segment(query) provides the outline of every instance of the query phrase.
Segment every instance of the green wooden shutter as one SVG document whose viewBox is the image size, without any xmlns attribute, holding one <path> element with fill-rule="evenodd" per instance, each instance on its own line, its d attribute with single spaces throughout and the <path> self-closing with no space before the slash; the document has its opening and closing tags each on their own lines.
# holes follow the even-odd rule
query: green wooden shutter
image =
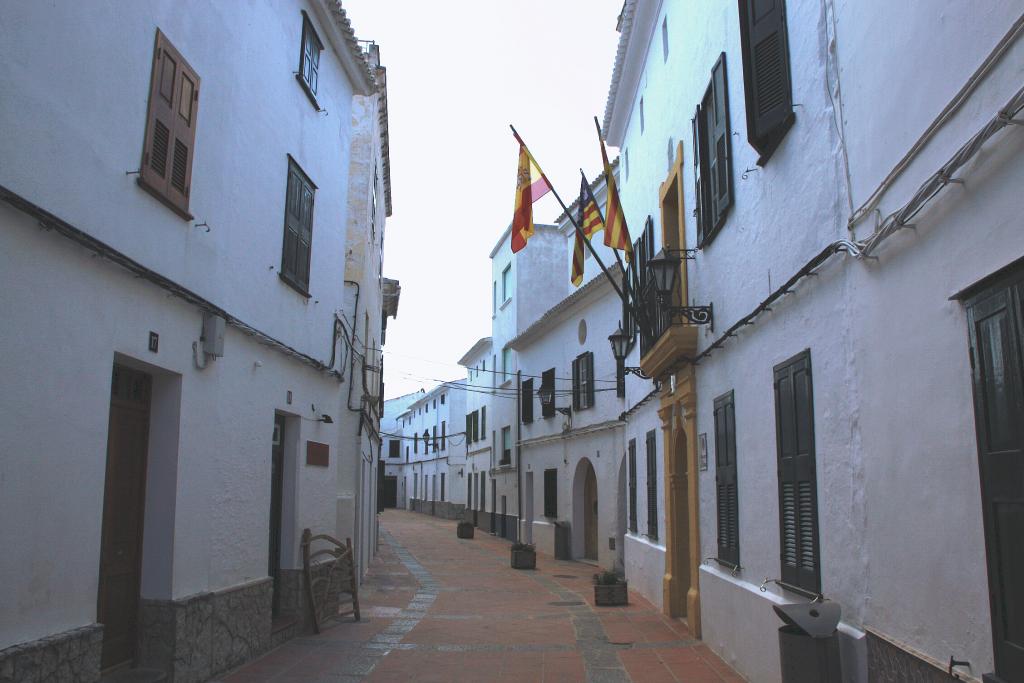
<svg viewBox="0 0 1024 683">
<path fill-rule="evenodd" d="M 637 488 L 636 443 L 636 439 L 630 439 L 628 446 L 629 512 L 629 529 L 634 533 L 638 532 L 637 511 Z"/>
<path fill-rule="evenodd" d="M 712 71 L 712 77 L 704 103 L 708 139 L 707 143 L 711 218 L 709 236 L 713 235 L 722 225 L 732 201 L 731 149 L 725 53 L 722 52 Z"/>
<path fill-rule="evenodd" d="M 595 403 L 595 391 L 594 368 L 594 357 L 593 352 L 587 352 L 584 357 L 584 362 L 586 370 L 587 383 L 585 388 L 586 406 L 591 408 Z"/>
<path fill-rule="evenodd" d="M 739 532 L 734 399 L 732 391 L 714 400 L 714 409 L 716 473 L 718 548 L 718 559 L 734 564 L 739 566 Z"/>
<path fill-rule="evenodd" d="M 748 142 L 760 155 L 757 163 L 764 166 L 794 121 L 785 4 L 784 0 L 739 0 L 740 26 L 744 74 Z"/>
<path fill-rule="evenodd" d="M 780 526 L 780 551 L 783 581 L 812 592 L 820 592 L 820 574 L 817 495 L 813 417 L 813 404 L 810 353 L 806 351 L 774 369 L 774 383 L 776 408 Z"/>
<path fill-rule="evenodd" d="M 698 103 L 694 116 L 691 122 L 693 131 L 693 157 L 695 186 L 694 191 L 694 214 L 697 231 L 697 245 L 702 246 L 706 231 L 705 227 L 704 208 L 706 203 L 704 197 L 704 190 L 706 175 L 703 169 L 703 157 L 705 153 L 705 141 L 701 134 L 703 128 L 701 107 Z"/>
<path fill-rule="evenodd" d="M 580 388 L 580 376 L 579 367 L 580 359 L 578 356 L 572 363 L 572 406 L 574 411 L 580 409 L 580 401 L 581 397 Z"/>
<path fill-rule="evenodd" d="M 480 435 L 482 439 L 486 440 L 486 406 L 482 406 L 480 409 Z"/>
<path fill-rule="evenodd" d="M 542 391 L 554 391 L 555 382 L 554 379 L 554 368 L 546 370 L 542 373 L 541 387 Z M 542 405 L 542 416 L 545 418 L 553 417 L 555 413 L 555 399 L 548 405 Z"/>
<path fill-rule="evenodd" d="M 656 450 L 656 433 L 654 429 L 646 433 L 647 501 L 647 535 L 652 539 L 658 539 L 657 477 Z"/>
<path fill-rule="evenodd" d="M 533 419 L 533 382 L 532 378 L 523 381 L 521 387 L 521 419 L 524 424 L 532 423 Z"/>
</svg>

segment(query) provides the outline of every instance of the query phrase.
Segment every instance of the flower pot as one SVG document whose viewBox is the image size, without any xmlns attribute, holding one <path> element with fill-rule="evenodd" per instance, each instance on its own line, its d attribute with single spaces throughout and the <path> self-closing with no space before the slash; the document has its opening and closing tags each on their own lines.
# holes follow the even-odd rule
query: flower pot
<svg viewBox="0 0 1024 683">
<path fill-rule="evenodd" d="M 594 590 L 595 604 L 598 606 L 620 606 L 628 604 L 628 585 L 625 580 L 619 583 L 610 585 L 594 584 Z"/>
<path fill-rule="evenodd" d="M 464 539 L 472 539 L 474 536 L 474 527 L 472 523 L 464 521 L 457 524 L 457 537 Z"/>
<path fill-rule="evenodd" d="M 515 569 L 536 569 L 536 554 L 535 550 L 511 550 L 511 567 Z"/>
</svg>

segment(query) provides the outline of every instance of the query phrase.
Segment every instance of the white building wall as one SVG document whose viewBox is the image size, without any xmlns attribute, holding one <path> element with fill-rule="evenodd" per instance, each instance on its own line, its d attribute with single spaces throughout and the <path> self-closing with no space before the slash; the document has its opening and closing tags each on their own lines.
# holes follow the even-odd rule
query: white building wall
<svg viewBox="0 0 1024 683">
<path fill-rule="evenodd" d="M 0 185 L 281 341 L 325 363 L 330 355 L 334 311 L 340 308 L 347 184 L 348 134 L 352 86 L 329 47 L 321 60 L 320 100 L 333 116 L 318 115 L 292 76 L 305 7 L 326 42 L 332 33 L 318 4 L 297 3 L 251 8 L 241 24 L 236 14 L 190 3 L 152 2 L 117 6 L 27 4 L 5 8 L 0 37 L 0 108 Z M 271 438 L 275 411 L 288 416 L 284 567 L 297 567 L 301 528 L 331 530 L 338 428 L 314 420 L 337 407 L 340 383 L 228 326 L 223 357 L 198 370 L 191 345 L 200 338 L 201 311 L 77 246 L 5 203 L 0 208 L 4 330 L 0 334 L 0 369 L 7 390 L 18 397 L 0 420 L 4 433 L 21 435 L 21 445 L 9 440 L 0 457 L 0 534 L 9 545 L 0 562 L 1 648 L 95 622 L 111 370 L 115 361 L 144 369 L 155 377 L 149 453 L 151 470 L 163 473 L 147 489 L 142 598 L 175 599 L 266 578 Z M 187 223 L 137 186 L 133 175 L 141 156 L 155 32 L 159 26 L 202 78 L 190 206 L 196 220 Z M 288 153 L 317 182 L 309 301 L 282 283 L 274 272 L 280 263 Z M 305 465 L 307 439 L 331 445 L 328 468 Z M 38 37 L 76 48 L 70 61 L 64 51 L 38 50 Z M 157 354 L 146 349 L 150 330 L 161 335 Z"/>
</svg>

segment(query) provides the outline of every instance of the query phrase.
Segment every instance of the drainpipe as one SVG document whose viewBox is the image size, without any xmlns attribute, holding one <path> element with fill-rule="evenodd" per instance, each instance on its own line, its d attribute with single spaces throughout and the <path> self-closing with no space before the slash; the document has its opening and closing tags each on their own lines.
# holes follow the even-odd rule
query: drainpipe
<svg viewBox="0 0 1024 683">
<path fill-rule="evenodd" d="M 521 417 L 521 370 L 517 370 L 516 413 L 516 461 L 517 483 L 517 512 L 516 541 L 521 543 L 522 499 L 521 444 L 521 428 L 522 422 Z"/>
<path fill-rule="evenodd" d="M 358 304 L 360 296 L 361 288 L 359 283 L 351 280 L 345 280 L 343 284 L 356 286 L 356 293 L 349 344 L 350 350 L 350 380 L 348 390 L 348 396 L 346 402 L 346 408 L 352 412 L 361 412 L 363 407 L 353 409 L 350 404 L 351 399 L 352 387 L 354 383 L 355 339 L 355 334 L 358 318 Z M 362 427 L 362 421 L 360 417 L 359 432 L 361 435 Z"/>
</svg>

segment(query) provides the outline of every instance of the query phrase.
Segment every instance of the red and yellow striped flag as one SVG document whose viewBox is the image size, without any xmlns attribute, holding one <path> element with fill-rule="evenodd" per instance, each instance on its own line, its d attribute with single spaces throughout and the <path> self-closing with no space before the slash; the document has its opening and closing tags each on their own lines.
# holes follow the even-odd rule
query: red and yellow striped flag
<svg viewBox="0 0 1024 683">
<path fill-rule="evenodd" d="M 581 173 L 582 177 L 580 195 L 578 202 L 578 223 L 581 231 L 575 231 L 575 238 L 572 262 L 571 283 L 577 287 L 582 283 L 584 272 L 585 249 L 584 238 L 589 239 L 599 231 L 605 228 L 604 222 L 598 205 L 585 176 Z"/>
<path fill-rule="evenodd" d="M 514 212 L 511 233 L 511 249 L 513 253 L 518 252 L 526 246 L 527 240 L 534 234 L 534 225 L 532 211 L 532 204 L 549 191 L 551 187 L 547 179 L 521 139 L 516 136 L 520 144 Z"/>
<path fill-rule="evenodd" d="M 606 151 L 603 138 L 598 124 L 598 133 L 607 187 L 606 212 L 606 224 L 604 240 L 605 245 L 613 248 L 623 250 L 626 263 L 632 261 L 632 246 L 612 169 Z"/>
</svg>

